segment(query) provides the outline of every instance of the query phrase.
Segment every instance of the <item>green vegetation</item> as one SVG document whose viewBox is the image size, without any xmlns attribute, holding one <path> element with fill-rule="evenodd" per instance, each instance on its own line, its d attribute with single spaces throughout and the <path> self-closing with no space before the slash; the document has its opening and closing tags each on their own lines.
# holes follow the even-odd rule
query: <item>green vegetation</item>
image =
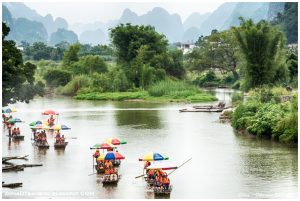
<svg viewBox="0 0 300 201">
<path fill-rule="evenodd" d="M 42 82 L 35 82 L 34 74 L 35 74 L 36 67 L 34 64 L 27 62 L 24 64 L 21 52 L 16 47 L 16 43 L 10 40 L 6 40 L 5 38 L 8 34 L 10 30 L 5 23 L 2 23 L 2 84 L 2 106 L 5 106 L 10 103 L 15 103 L 16 101 L 27 102 L 32 99 L 36 95 L 43 95 L 43 88 L 44 86 Z"/>
<path fill-rule="evenodd" d="M 239 130 L 246 130 L 250 133 L 259 137 L 270 138 L 274 139 L 274 140 L 286 143 L 297 143 L 298 137 L 298 116 L 297 109 L 298 101 L 297 103 L 298 95 L 293 96 L 292 100 L 285 102 L 281 102 L 279 94 L 274 93 L 274 89 L 270 94 L 262 96 L 262 92 L 269 89 L 259 89 L 256 93 L 252 93 L 252 96 L 245 102 L 238 105 L 234 112 L 232 116 L 232 126 Z"/>
</svg>

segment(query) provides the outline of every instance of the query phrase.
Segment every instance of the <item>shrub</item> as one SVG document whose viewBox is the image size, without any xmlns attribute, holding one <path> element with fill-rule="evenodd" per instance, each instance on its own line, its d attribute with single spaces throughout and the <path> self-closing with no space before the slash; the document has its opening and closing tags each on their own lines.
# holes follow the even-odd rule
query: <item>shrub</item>
<svg viewBox="0 0 300 201">
<path fill-rule="evenodd" d="M 76 95 L 78 91 L 82 88 L 84 88 L 90 86 L 90 80 L 89 76 L 85 75 L 79 75 L 77 76 L 76 76 L 65 86 L 61 89 L 59 93 L 63 94 L 64 95 Z"/>
<path fill-rule="evenodd" d="M 208 71 L 208 72 L 204 74 L 199 77 L 198 77 L 192 82 L 195 84 L 202 87 L 215 87 L 219 85 L 220 83 L 220 79 L 218 78 L 217 77 L 215 73 L 213 72 L 215 71 Z"/>
<path fill-rule="evenodd" d="M 47 85 L 55 87 L 59 86 L 63 86 L 67 84 L 71 79 L 71 73 L 67 71 L 58 69 L 51 69 L 46 72 L 43 77 L 46 81 Z"/>
</svg>

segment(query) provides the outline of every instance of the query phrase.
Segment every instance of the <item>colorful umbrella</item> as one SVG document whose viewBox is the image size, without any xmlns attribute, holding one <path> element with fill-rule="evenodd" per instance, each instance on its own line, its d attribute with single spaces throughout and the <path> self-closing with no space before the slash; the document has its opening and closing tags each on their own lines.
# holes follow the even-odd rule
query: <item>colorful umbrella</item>
<svg viewBox="0 0 300 201">
<path fill-rule="evenodd" d="M 97 159 L 97 161 L 104 160 L 119 160 L 124 159 L 126 158 L 119 153 L 117 152 L 108 152 L 101 155 L 100 153 L 100 155 Z"/>
<path fill-rule="evenodd" d="M 38 125 L 30 126 L 31 129 L 46 129 L 44 130 L 49 129 L 49 126 L 42 124 L 36 124 Z"/>
<path fill-rule="evenodd" d="M 56 124 L 58 125 L 55 125 L 51 127 L 50 128 L 50 129 L 55 130 L 67 130 L 72 129 L 65 125 Z"/>
<path fill-rule="evenodd" d="M 178 167 L 167 163 L 163 163 L 159 162 L 160 163 L 154 163 L 154 161 L 149 167 L 148 165 L 147 169 L 157 169 L 166 170 L 177 169 Z"/>
<path fill-rule="evenodd" d="M 149 153 L 140 158 L 139 157 L 139 161 L 153 161 L 164 160 L 168 160 L 169 158 L 165 156 L 162 155 L 162 154 L 154 152 L 150 153 Z"/>
<path fill-rule="evenodd" d="M 16 112 L 18 111 L 14 108 L 5 108 L 7 109 L 2 109 L 2 113 L 9 113 Z"/>
<path fill-rule="evenodd" d="M 9 123 L 14 123 L 12 124 L 22 122 L 21 119 L 17 118 L 12 118 L 7 121 Z"/>
<path fill-rule="evenodd" d="M 59 113 L 53 110 L 46 110 L 41 113 L 44 115 L 59 115 Z"/>
<path fill-rule="evenodd" d="M 40 120 L 36 121 L 35 121 L 29 124 L 29 126 L 33 126 L 41 124 L 43 124 L 42 121 L 38 121 Z"/>
<path fill-rule="evenodd" d="M 127 142 L 118 138 L 110 138 L 105 141 L 106 142 L 110 143 L 114 145 L 126 144 Z"/>
<path fill-rule="evenodd" d="M 89 149 L 97 149 L 95 148 L 104 149 L 111 149 L 116 147 L 116 146 L 110 143 L 99 143 L 97 144 L 96 144 L 92 147 Z"/>
</svg>

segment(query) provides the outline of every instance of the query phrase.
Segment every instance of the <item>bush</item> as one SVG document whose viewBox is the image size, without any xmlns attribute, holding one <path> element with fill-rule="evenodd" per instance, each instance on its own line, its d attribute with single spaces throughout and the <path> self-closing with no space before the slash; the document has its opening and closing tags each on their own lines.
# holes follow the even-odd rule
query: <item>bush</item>
<svg viewBox="0 0 300 201">
<path fill-rule="evenodd" d="M 196 94 L 197 93 L 201 93 L 200 89 L 193 85 L 191 85 L 183 81 L 178 81 L 167 80 L 163 81 L 160 81 L 149 87 L 148 91 L 151 96 L 160 97 L 160 96 L 185 97 Z"/>
<path fill-rule="evenodd" d="M 46 72 L 43 77 L 46 81 L 47 85 L 54 87 L 61 86 L 63 86 L 67 84 L 71 79 L 71 73 L 67 71 L 58 69 L 51 69 Z"/>
<path fill-rule="evenodd" d="M 238 103 L 243 102 L 244 98 L 244 97 L 243 93 L 239 92 L 235 92 L 233 93 L 231 99 L 232 97 L 232 103 L 233 105 L 237 105 Z"/>
<path fill-rule="evenodd" d="M 220 82 L 220 81 L 219 77 L 218 79 L 215 73 L 213 72 L 215 71 L 208 71 L 208 72 L 199 77 L 198 77 L 192 82 L 195 84 L 202 87 L 215 87 L 219 86 Z"/>
<path fill-rule="evenodd" d="M 90 86 L 90 80 L 89 76 L 85 75 L 78 75 L 80 76 L 75 76 L 68 84 L 61 89 L 60 89 L 58 93 L 60 93 L 64 95 L 72 95 L 70 96 L 76 95 L 79 90 L 86 87 Z"/>
</svg>

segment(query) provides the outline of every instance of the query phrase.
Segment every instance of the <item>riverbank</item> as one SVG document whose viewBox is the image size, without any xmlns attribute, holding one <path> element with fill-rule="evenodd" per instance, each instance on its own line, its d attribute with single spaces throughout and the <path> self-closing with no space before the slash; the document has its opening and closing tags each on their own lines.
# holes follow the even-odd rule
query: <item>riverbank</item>
<svg viewBox="0 0 300 201">
<path fill-rule="evenodd" d="M 74 97 L 75 99 L 82 100 L 102 100 L 123 101 L 128 101 L 130 100 L 135 101 L 156 102 L 160 103 L 169 102 L 207 102 L 219 100 L 216 97 L 208 93 L 204 92 L 194 93 L 196 94 L 190 95 L 186 95 L 182 94 L 181 96 L 175 95 L 171 96 L 173 95 L 157 96 L 159 97 L 152 96 L 146 91 L 140 91 L 136 92 L 108 92 L 104 93 L 96 92 L 79 94 Z"/>
<path fill-rule="evenodd" d="M 282 94 L 288 93 L 274 88 L 272 89 L 257 89 L 248 94 L 251 95 L 245 100 L 238 103 L 236 108 L 231 116 L 231 123 L 232 127 L 238 130 L 243 131 L 258 137 L 272 140 L 288 144 L 298 144 L 298 96 L 299 95 L 295 94 L 288 96 Z M 281 93 L 274 93 L 278 91 Z"/>
</svg>

